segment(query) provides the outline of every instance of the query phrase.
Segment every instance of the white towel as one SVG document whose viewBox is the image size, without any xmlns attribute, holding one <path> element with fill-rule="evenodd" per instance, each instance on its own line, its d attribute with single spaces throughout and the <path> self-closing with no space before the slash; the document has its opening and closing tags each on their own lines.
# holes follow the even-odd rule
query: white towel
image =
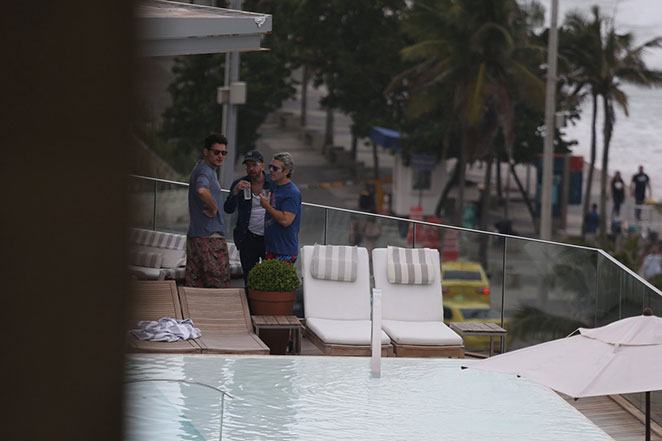
<svg viewBox="0 0 662 441">
<path fill-rule="evenodd" d="M 141 321 L 137 323 L 138 329 L 131 330 L 130 333 L 140 340 L 149 341 L 172 342 L 197 338 L 201 336 L 201 331 L 197 328 L 195 328 L 191 319 L 179 320 L 167 317 L 164 317 L 157 321 Z"/>
</svg>

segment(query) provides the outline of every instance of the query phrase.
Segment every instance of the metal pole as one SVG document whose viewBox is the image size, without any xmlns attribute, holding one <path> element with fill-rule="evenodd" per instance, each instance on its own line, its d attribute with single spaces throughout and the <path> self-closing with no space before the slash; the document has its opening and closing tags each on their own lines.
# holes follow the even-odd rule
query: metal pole
<svg viewBox="0 0 662 441">
<path fill-rule="evenodd" d="M 222 188 L 229 189 L 233 181 L 235 162 L 237 155 L 237 138 L 236 134 L 237 128 L 237 106 L 229 103 L 224 106 L 223 133 L 228 140 L 228 154 L 225 159 L 224 173 L 218 170 Z M 230 87 L 233 82 L 239 81 L 239 70 L 240 60 L 238 52 L 226 53 L 224 87 Z M 242 0 L 232 0 L 230 5 L 231 9 L 241 10 L 242 6 Z"/>
<path fill-rule="evenodd" d="M 651 434 L 651 416 L 650 391 L 646 391 L 648 392 L 645 392 L 645 399 L 646 421 L 646 435 L 645 437 L 646 441 L 650 441 L 651 437 L 650 432 Z"/>
<path fill-rule="evenodd" d="M 551 240 L 552 210 L 553 147 L 554 131 L 555 98 L 556 80 L 557 54 L 557 44 L 558 32 L 557 28 L 558 6 L 558 0 L 552 0 L 551 19 L 548 47 L 547 74 L 545 112 L 545 132 L 543 162 L 543 170 L 540 225 L 540 238 L 544 240 Z"/>
<path fill-rule="evenodd" d="M 504 325 L 505 297 L 506 270 L 507 252 L 506 248 L 507 244 L 507 238 L 504 237 L 503 240 L 502 263 L 502 283 L 500 321 L 500 326 L 503 327 Z M 505 336 L 501 336 L 501 354 L 505 353 L 507 340 L 505 340 Z"/>
</svg>

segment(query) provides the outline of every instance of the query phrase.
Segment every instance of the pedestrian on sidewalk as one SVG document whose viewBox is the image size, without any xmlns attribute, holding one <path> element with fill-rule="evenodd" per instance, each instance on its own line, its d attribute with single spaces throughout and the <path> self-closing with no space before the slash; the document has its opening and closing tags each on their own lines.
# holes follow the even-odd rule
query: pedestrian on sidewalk
<svg viewBox="0 0 662 441">
<path fill-rule="evenodd" d="M 623 180 L 622 180 L 620 172 L 616 171 L 614 177 L 611 182 L 611 195 L 613 202 L 613 210 L 612 214 L 614 218 L 620 216 L 620 208 L 625 198 L 625 185 Z"/>
<path fill-rule="evenodd" d="M 229 214 L 238 211 L 237 223 L 233 231 L 234 242 L 239 251 L 244 280 L 247 281 L 248 274 L 258 261 L 265 258 L 264 226 L 266 210 L 260 205 L 260 194 L 272 191 L 274 185 L 265 171 L 263 156 L 259 151 L 253 150 L 246 154 L 243 161 L 246 171 L 246 175 L 234 180 L 230 187 L 230 194 L 227 198 L 224 205 L 224 211 Z"/>
<path fill-rule="evenodd" d="M 298 255 L 298 235 L 301 223 L 302 199 L 300 191 L 291 180 L 295 165 L 291 154 L 287 152 L 282 152 L 274 155 L 269 167 L 271 179 L 275 185 L 274 189 L 268 196 L 260 195 L 260 204 L 266 210 L 264 235 L 265 241 L 266 258 L 279 260 L 294 264 Z"/>
<path fill-rule="evenodd" d="M 599 215 L 597 210 L 598 206 L 594 203 L 591 207 L 591 211 L 586 214 L 585 222 L 586 234 L 590 239 L 594 240 L 599 226 Z"/>
<path fill-rule="evenodd" d="M 640 207 L 643 203 L 645 199 L 646 193 L 646 189 L 647 187 L 652 198 L 652 190 L 649 177 L 644 171 L 644 167 L 640 165 L 639 168 L 639 173 L 633 175 L 632 180 L 633 187 L 632 189 L 632 193 L 635 200 L 635 217 L 637 221 L 641 221 L 641 209 Z"/>
<path fill-rule="evenodd" d="M 216 171 L 223 163 L 227 151 L 227 139 L 222 134 L 211 134 L 204 140 L 203 157 L 195 166 L 191 174 L 188 191 L 188 203 L 190 222 L 187 234 L 186 253 L 185 286 L 208 288 L 225 288 L 230 287 L 230 276 L 229 257 L 226 239 L 226 231 L 223 213 L 218 210 L 222 203 L 221 188 Z"/>
</svg>

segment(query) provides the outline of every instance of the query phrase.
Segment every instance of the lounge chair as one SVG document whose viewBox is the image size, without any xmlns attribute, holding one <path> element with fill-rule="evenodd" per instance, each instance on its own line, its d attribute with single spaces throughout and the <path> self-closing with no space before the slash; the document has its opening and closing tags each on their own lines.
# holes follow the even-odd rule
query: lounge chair
<svg viewBox="0 0 662 441">
<path fill-rule="evenodd" d="M 200 329 L 202 336 L 195 340 L 202 348 L 202 353 L 262 354 L 269 354 L 269 349 L 259 337 L 253 332 L 252 323 L 244 290 L 236 288 L 222 289 L 180 287 L 179 292 L 184 317 L 192 319 L 195 326 Z"/>
<path fill-rule="evenodd" d="M 162 281 L 134 281 L 132 285 L 134 302 L 131 309 L 129 326 L 133 330 L 139 321 L 156 321 L 164 317 L 169 317 L 182 320 L 182 315 L 175 280 L 164 280 Z M 128 350 L 132 352 L 175 353 L 201 353 L 202 349 L 194 340 L 188 340 L 172 342 L 141 341 L 128 332 Z"/>
<path fill-rule="evenodd" d="M 464 358 L 464 347 L 462 338 L 443 323 L 443 309 L 439 254 L 435 249 L 406 249 L 390 247 L 388 248 L 377 248 L 372 251 L 373 267 L 376 288 L 380 288 L 382 292 L 382 328 L 390 337 L 395 348 L 395 355 L 401 357 L 426 357 L 443 356 Z M 390 250 L 393 258 L 389 263 L 388 255 Z"/>
<path fill-rule="evenodd" d="M 371 352 L 371 304 L 369 264 L 368 251 L 364 248 L 337 246 L 322 246 L 317 245 L 302 247 L 303 294 L 305 309 L 305 335 L 326 355 L 342 355 L 369 356 Z M 388 335 L 381 331 L 382 355 L 387 356 L 394 354 Z"/>
</svg>

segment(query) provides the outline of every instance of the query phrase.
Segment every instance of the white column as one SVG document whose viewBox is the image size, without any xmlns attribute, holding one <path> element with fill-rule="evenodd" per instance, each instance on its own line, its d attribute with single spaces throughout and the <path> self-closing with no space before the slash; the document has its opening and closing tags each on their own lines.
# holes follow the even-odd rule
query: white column
<svg viewBox="0 0 662 441">
<path fill-rule="evenodd" d="M 382 311 L 382 295 L 380 289 L 375 288 L 372 292 L 372 322 L 371 345 L 372 352 L 371 361 L 371 375 L 378 378 L 381 376 L 381 345 Z"/>
</svg>

